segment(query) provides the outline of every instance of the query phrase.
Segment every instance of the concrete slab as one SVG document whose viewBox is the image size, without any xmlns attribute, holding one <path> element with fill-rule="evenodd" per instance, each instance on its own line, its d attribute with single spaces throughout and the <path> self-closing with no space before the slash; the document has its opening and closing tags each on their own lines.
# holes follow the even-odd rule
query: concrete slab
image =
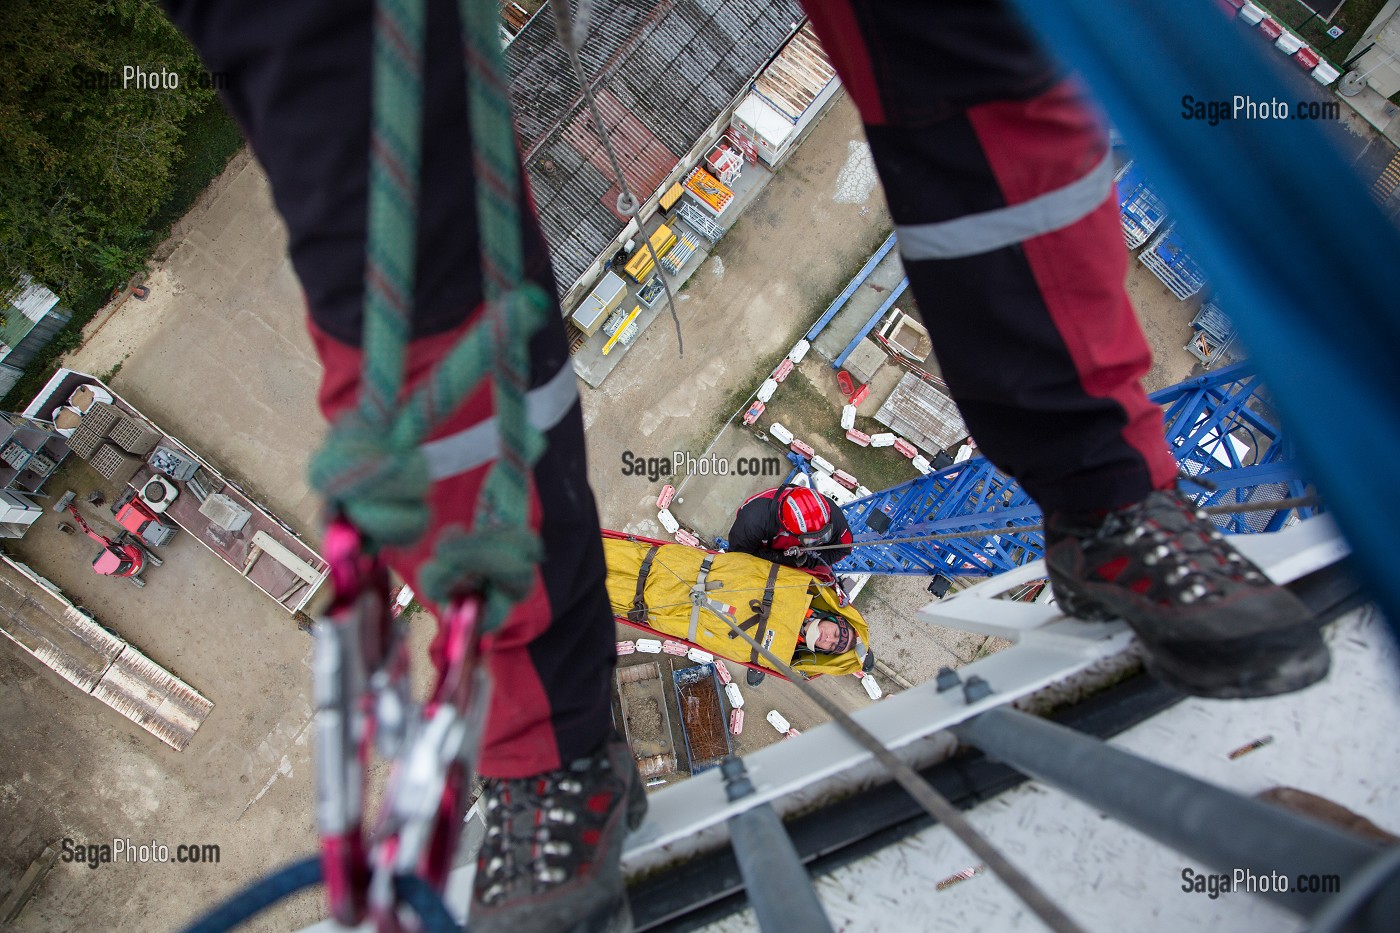
<svg viewBox="0 0 1400 933">
<path fill-rule="evenodd" d="M 847 358 L 844 367 L 852 376 L 857 386 L 868 382 L 885 364 L 889 358 L 885 350 L 872 339 L 866 338 L 861 341 Z"/>
<path fill-rule="evenodd" d="M 890 291 L 899 285 L 906 275 L 897 249 L 893 249 L 881 262 L 812 344 L 814 351 L 829 361 L 837 357 L 889 296 Z M 906 291 L 897 305 L 913 314 L 917 307 L 910 292 Z"/>
</svg>

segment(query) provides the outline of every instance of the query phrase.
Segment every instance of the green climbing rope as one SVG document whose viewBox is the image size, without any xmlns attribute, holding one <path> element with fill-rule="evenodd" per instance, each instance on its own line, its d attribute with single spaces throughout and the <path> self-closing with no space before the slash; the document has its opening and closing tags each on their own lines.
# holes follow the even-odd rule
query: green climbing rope
<svg viewBox="0 0 1400 933">
<path fill-rule="evenodd" d="M 488 378 L 491 382 L 500 456 L 489 468 L 469 529 L 455 524 L 444 529 L 417 581 L 427 598 L 443 603 L 468 590 L 484 597 L 483 631 L 494 631 L 531 588 L 542 545 L 527 523 L 529 473 L 545 444 L 526 414 L 530 338 L 545 321 L 551 304 L 539 286 L 523 280 L 519 174 L 507 83 L 492 4 L 457 0 L 467 58 L 467 87 L 485 308 L 481 319 L 405 399 L 404 371 L 413 310 L 421 147 L 426 0 L 377 0 L 374 20 L 372 122 L 361 388 L 358 406 L 337 420 L 311 466 L 311 481 L 333 513 L 346 516 L 373 550 L 412 545 L 426 533 L 432 521 L 428 502 L 431 480 L 420 443 Z"/>
</svg>

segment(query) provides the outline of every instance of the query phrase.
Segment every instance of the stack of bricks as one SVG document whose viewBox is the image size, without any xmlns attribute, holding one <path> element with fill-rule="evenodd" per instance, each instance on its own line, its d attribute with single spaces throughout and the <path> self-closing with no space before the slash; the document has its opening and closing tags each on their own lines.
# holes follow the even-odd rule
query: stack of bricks
<svg viewBox="0 0 1400 933">
<path fill-rule="evenodd" d="M 107 479 L 122 484 L 127 482 L 136 472 L 142 462 L 140 458 L 131 456 L 109 443 L 103 443 L 89 461 L 94 469 Z"/>
<path fill-rule="evenodd" d="M 83 459 L 89 459 L 105 439 L 104 434 L 100 433 L 90 426 L 85 419 L 67 440 L 67 445 L 72 452 Z"/>
<path fill-rule="evenodd" d="M 153 451 L 161 436 L 141 421 L 131 417 L 122 417 L 108 432 L 107 437 L 114 444 L 126 452 L 143 457 Z"/>
<path fill-rule="evenodd" d="M 84 415 L 80 423 L 80 428 L 88 428 L 96 433 L 100 437 L 104 437 L 123 417 L 122 411 L 109 403 L 101 402 L 95 402 Z"/>
</svg>

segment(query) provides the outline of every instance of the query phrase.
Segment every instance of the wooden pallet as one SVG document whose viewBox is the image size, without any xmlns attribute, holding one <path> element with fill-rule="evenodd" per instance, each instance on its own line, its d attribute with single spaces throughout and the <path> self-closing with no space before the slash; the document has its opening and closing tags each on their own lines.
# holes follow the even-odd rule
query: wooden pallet
<svg viewBox="0 0 1400 933">
<path fill-rule="evenodd" d="M 582 331 L 571 323 L 566 323 L 566 334 L 568 341 L 570 355 L 575 354 L 586 343 L 588 336 Z"/>
</svg>

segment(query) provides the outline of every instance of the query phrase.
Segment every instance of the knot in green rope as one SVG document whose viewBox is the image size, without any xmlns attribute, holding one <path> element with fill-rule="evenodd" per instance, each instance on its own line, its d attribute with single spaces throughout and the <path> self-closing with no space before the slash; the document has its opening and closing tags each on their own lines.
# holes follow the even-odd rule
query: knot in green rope
<svg viewBox="0 0 1400 933">
<path fill-rule="evenodd" d="M 428 598 L 444 605 L 464 592 L 479 592 L 485 598 L 481 628 L 483 632 L 495 631 L 505 620 L 514 604 L 525 598 L 534 586 L 536 566 L 542 555 L 542 545 L 537 535 L 522 525 L 492 524 L 467 531 L 455 526 L 446 530 L 436 544 L 432 558 L 419 569 L 419 584 Z"/>
<path fill-rule="evenodd" d="M 333 510 L 344 514 L 373 544 L 406 546 L 421 538 L 431 522 L 427 497 L 431 483 L 427 461 L 418 445 L 400 446 L 391 438 L 391 431 L 380 425 L 369 423 L 358 410 L 340 417 L 311 463 L 310 480 Z"/>
</svg>

